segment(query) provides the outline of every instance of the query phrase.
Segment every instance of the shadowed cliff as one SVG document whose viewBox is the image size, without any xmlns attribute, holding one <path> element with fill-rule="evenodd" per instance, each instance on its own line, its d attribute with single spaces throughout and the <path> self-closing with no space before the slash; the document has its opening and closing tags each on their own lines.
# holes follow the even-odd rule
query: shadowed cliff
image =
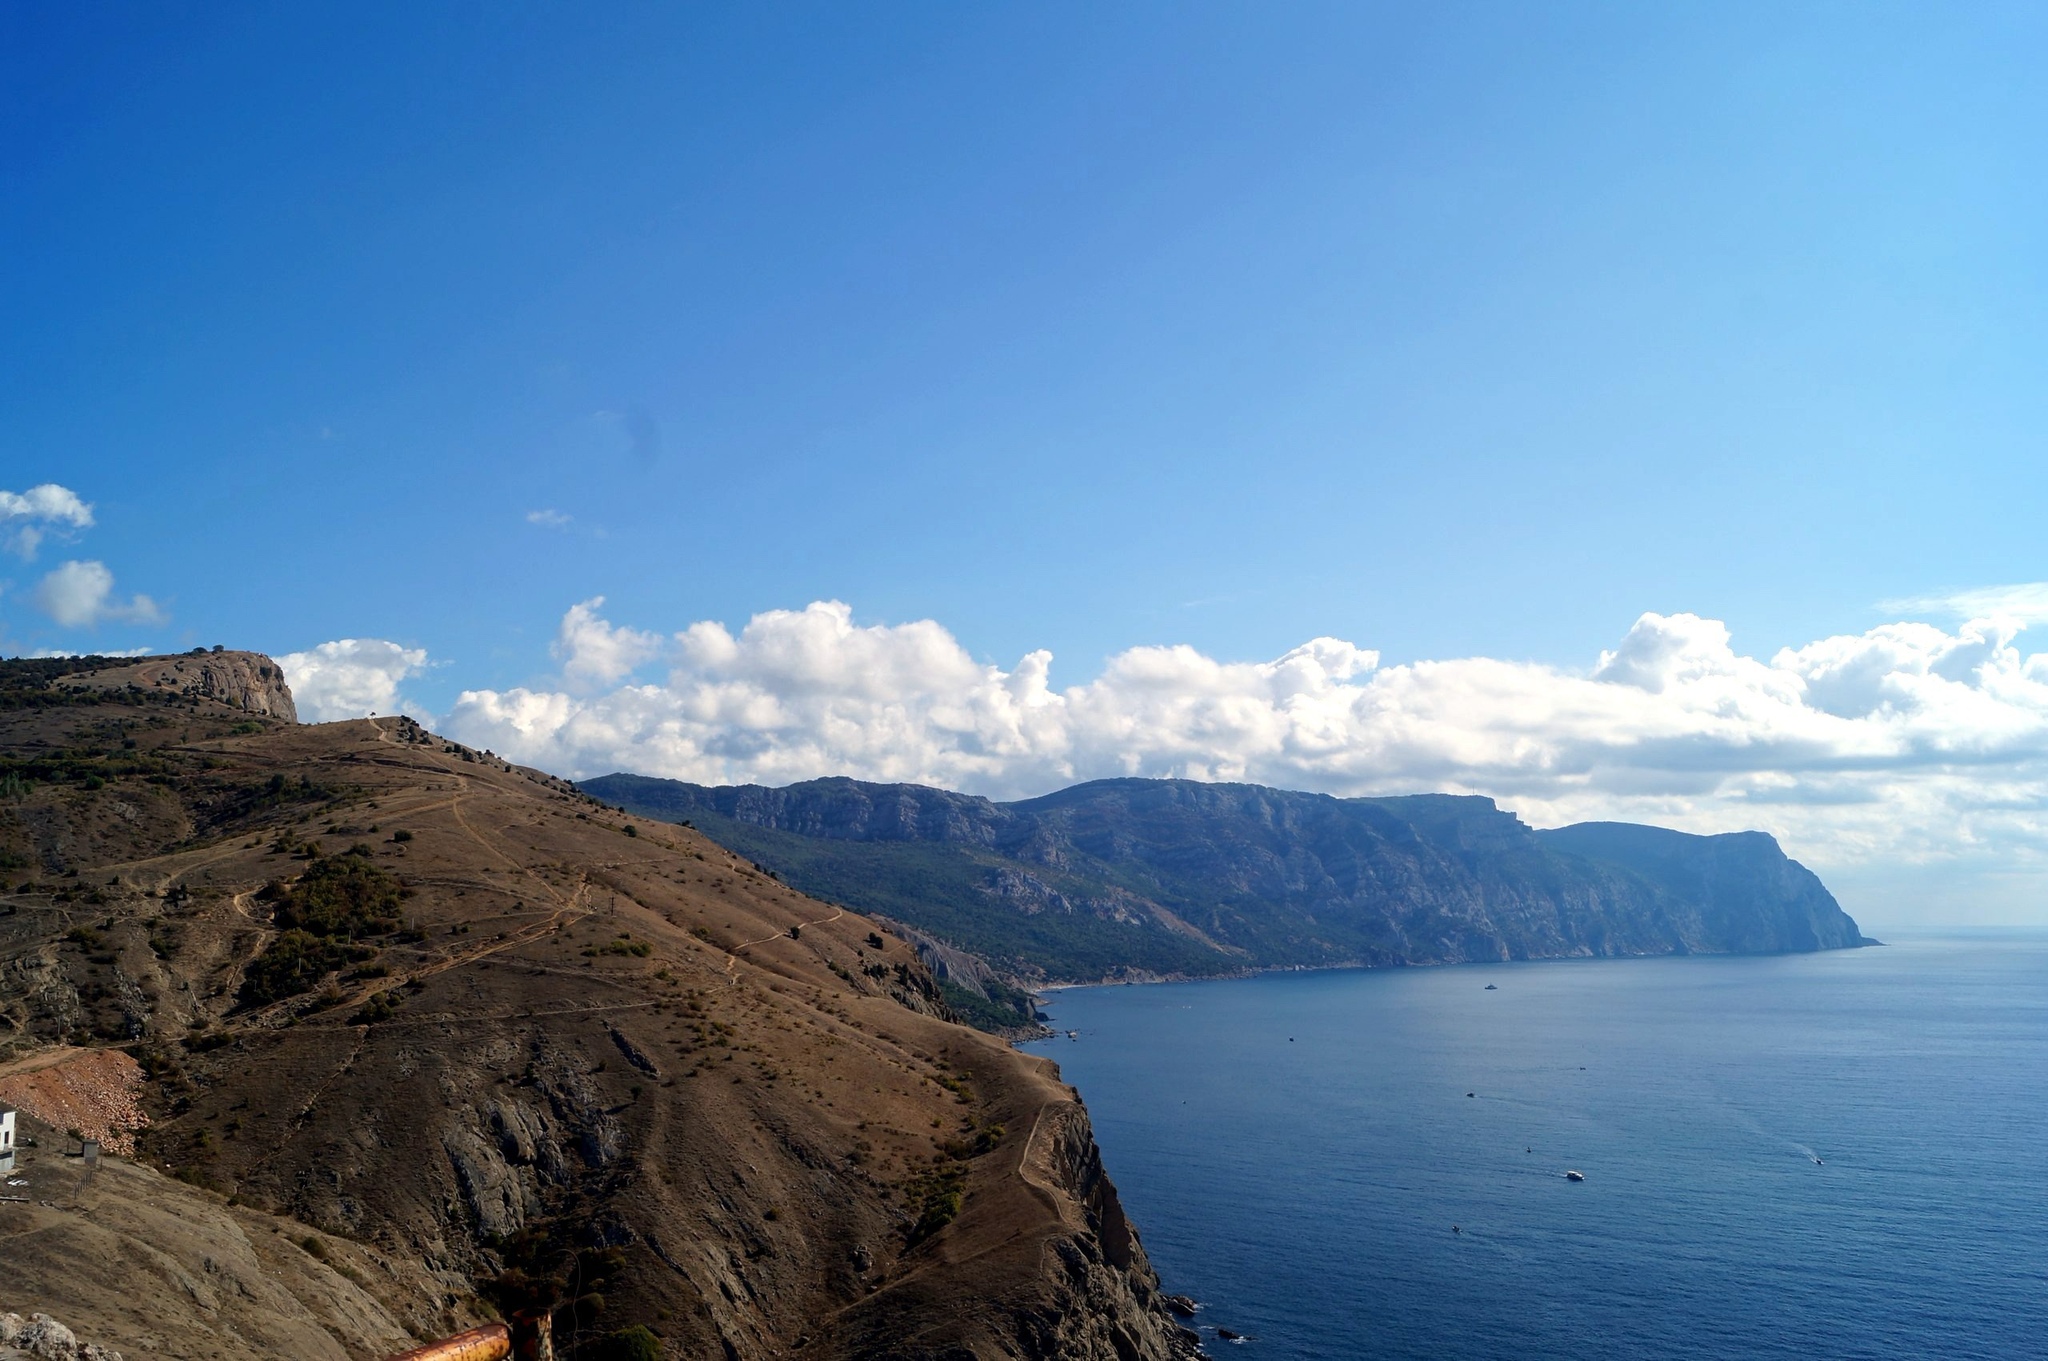
<svg viewBox="0 0 2048 1361">
<path fill-rule="evenodd" d="M 703 785 L 611 774 L 580 787 L 642 815 L 687 822 L 814 894 L 897 919 L 983 957 L 1018 979 L 1049 981 L 1215 974 L 1266 967 L 1417 964 L 1581 956 L 1795 951 L 1859 946 L 1865 939 L 1818 879 L 1759 832 L 1706 837 L 1616 823 L 1536 831 L 1482 797 L 1444 795 L 1349 800 L 1248 785 L 1130 779 L 1089 782 L 1041 798 L 1005 804 L 931 788 L 830 779 L 777 788 Z"/>
</svg>

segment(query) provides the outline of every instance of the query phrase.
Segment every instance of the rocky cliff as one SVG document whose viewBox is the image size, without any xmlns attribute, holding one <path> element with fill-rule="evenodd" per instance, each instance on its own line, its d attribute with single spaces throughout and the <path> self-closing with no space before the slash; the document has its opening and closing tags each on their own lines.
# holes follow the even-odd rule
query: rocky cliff
<svg viewBox="0 0 2048 1361">
<path fill-rule="evenodd" d="M 1813 950 L 1861 945 L 1863 936 L 1817 878 L 1760 832 L 1708 837 L 1609 823 L 1538 832 L 1484 798 L 1465 796 L 1345 799 L 1244 785 L 1137 779 L 1092 782 L 1037 799 L 1003 804 L 942 790 L 831 779 L 779 788 L 708 787 L 617 774 L 584 783 L 583 789 L 643 815 L 688 821 L 815 894 L 888 915 L 1026 979 L 1068 980 L 1223 973 L 1258 967 L 1409 964 L 1576 956 Z"/>
<path fill-rule="evenodd" d="M 209 700 L 247 713 L 294 722 L 298 721 L 295 703 L 281 667 L 270 658 L 259 653 L 198 649 L 190 653 L 146 658 L 127 663 L 118 663 L 70 678 L 67 684 L 99 690 L 137 688 L 181 694 Z"/>
<path fill-rule="evenodd" d="M 562 782 L 443 739 L 400 717 L 302 727 L 283 718 L 287 695 L 251 653 L 133 663 L 0 664 L 0 1079 L 120 1048 L 141 1160 L 155 1174 L 104 1180 L 141 1199 L 117 1224 L 63 1179 L 29 1205 L 0 1204 L 0 1260 L 50 1262 L 9 1303 L 49 1311 L 132 1356 L 375 1355 L 397 1332 L 434 1337 L 535 1299 L 557 1307 L 556 1341 L 570 1357 L 596 1356 L 627 1325 L 650 1328 L 676 1357 L 1162 1358 L 1189 1353 L 1095 1155 L 1077 1099 L 1048 1065 L 952 1020 L 941 989 L 910 946 L 865 918 L 794 891 L 697 832 L 619 817 Z M 310 1327 L 336 1342 L 278 1348 Z"/>
</svg>

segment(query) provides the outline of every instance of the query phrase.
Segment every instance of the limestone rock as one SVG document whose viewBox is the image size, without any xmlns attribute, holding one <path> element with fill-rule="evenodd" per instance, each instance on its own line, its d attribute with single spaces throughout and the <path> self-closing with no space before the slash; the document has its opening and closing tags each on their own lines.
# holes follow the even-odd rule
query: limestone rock
<svg viewBox="0 0 2048 1361">
<path fill-rule="evenodd" d="M 295 703 L 281 667 L 272 659 L 260 653 L 236 651 L 199 652 L 147 658 L 125 666 L 117 666 L 66 682 L 98 689 L 135 686 L 145 689 L 167 689 L 211 700 L 248 712 L 297 723 L 298 719 Z"/>
</svg>

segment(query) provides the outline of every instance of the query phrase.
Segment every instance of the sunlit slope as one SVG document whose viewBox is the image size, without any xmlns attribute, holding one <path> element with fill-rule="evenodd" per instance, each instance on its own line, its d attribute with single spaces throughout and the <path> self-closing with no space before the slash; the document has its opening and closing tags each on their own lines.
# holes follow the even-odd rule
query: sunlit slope
<svg viewBox="0 0 2048 1361">
<path fill-rule="evenodd" d="M 441 739 L 400 718 L 305 726 L 168 681 L 100 685 L 44 667 L 0 675 L 0 879 L 0 1063 L 30 1063 L 62 1046 L 129 1052 L 142 1066 L 140 1157 L 168 1176 L 151 1184 L 247 1209 L 347 1246 L 353 1285 L 417 1336 L 454 1330 L 519 1294 L 558 1302 L 565 1347 L 632 1323 L 654 1329 L 679 1356 L 908 1355 L 1171 1356 L 1181 1346 L 1095 1156 L 1085 1115 L 1050 1066 L 950 1020 L 912 950 L 868 921 L 776 882 L 701 835 L 616 815 L 559 781 Z M 0 1257 L 60 1239 L 78 1220 L 28 1220 L 0 1204 Z M 221 1355 L 262 1355 L 193 1303 L 189 1327 L 215 1330 Z M 131 1320 L 110 1306 L 103 1340 L 151 1355 Z M 79 1289 L 118 1300 L 112 1268 Z"/>
</svg>

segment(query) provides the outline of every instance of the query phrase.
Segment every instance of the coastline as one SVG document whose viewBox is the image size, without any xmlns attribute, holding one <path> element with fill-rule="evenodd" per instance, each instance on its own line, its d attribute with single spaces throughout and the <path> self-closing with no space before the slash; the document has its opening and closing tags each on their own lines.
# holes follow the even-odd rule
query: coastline
<svg viewBox="0 0 2048 1361">
<path fill-rule="evenodd" d="M 1589 952 L 1493 959 L 1361 961 L 1253 966 L 1224 972 L 1196 974 L 1156 974 L 1141 970 L 1130 976 L 1106 977 L 1094 980 L 1063 980 L 1017 985 L 1037 995 L 1077 989 L 1213 981 L 1233 981 L 1278 974 L 1461 968 L 1519 964 L 1669 959 L 1764 959 L 1827 954 L 1888 945 L 1887 941 L 1865 936 L 1850 944 L 1822 946 L 1811 950 L 1735 951 Z M 1960 933 L 1945 933 L 1927 938 L 1970 938 Z M 1985 933 L 1984 939 L 2000 939 L 2002 928 Z M 2029 934 L 2022 928 L 2012 928 L 2012 934 L 2020 938 Z M 2033 933 L 2033 939 L 2048 937 L 2048 931 Z M 1922 939 L 1906 934 L 1898 939 Z"/>
</svg>

